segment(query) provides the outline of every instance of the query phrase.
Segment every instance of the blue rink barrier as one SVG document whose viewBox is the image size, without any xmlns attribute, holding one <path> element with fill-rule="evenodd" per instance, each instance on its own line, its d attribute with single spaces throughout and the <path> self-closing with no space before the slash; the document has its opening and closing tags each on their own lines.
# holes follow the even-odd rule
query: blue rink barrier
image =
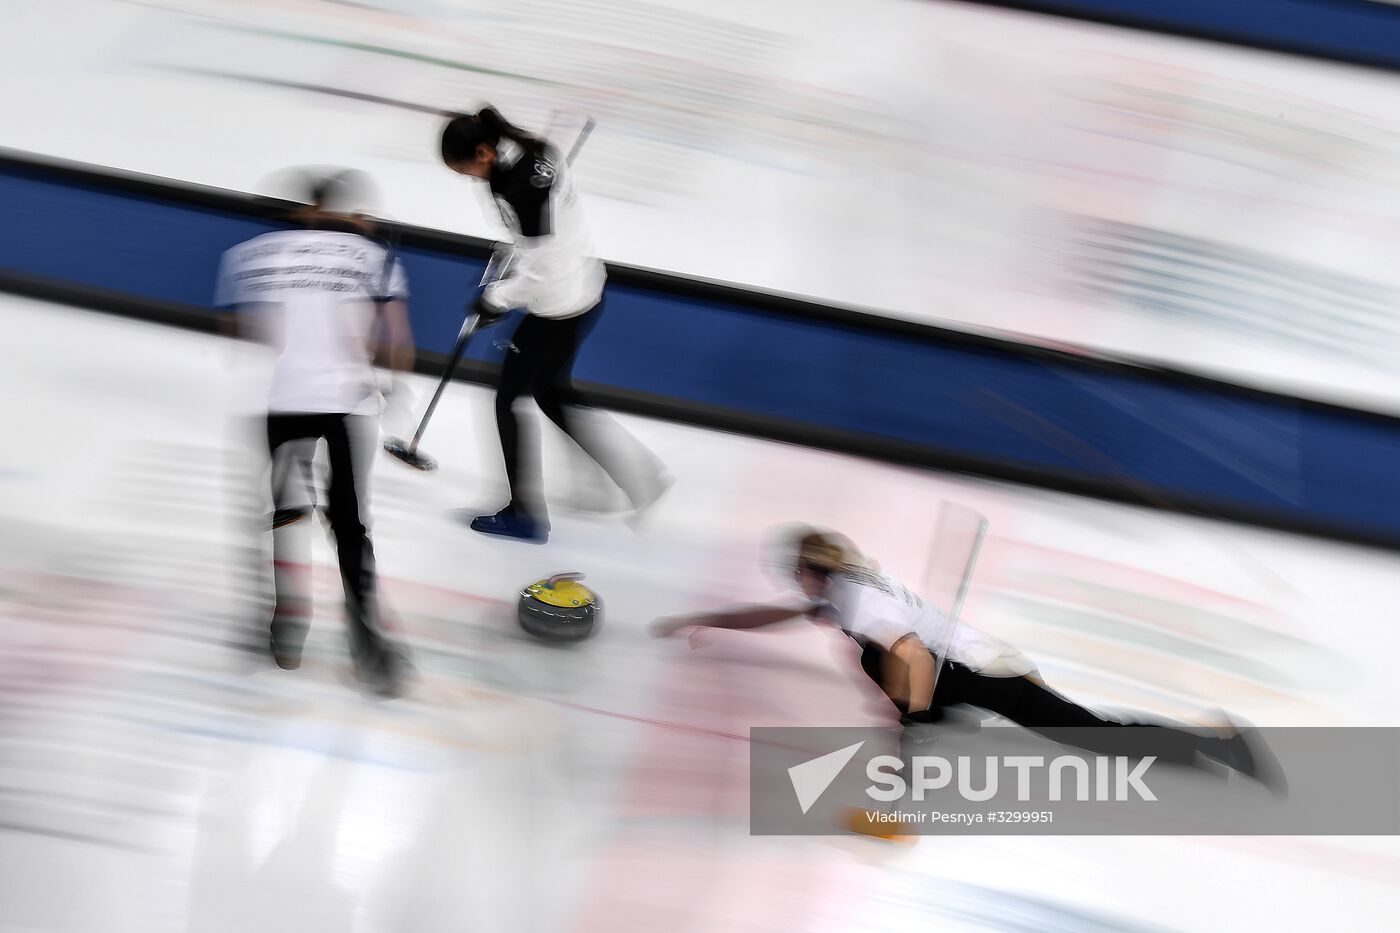
<svg viewBox="0 0 1400 933">
<path fill-rule="evenodd" d="M 578 362 L 575 375 L 592 400 L 607 407 L 931 468 L 948 469 L 1165 509 L 1185 511 L 1396 548 L 1400 546 L 1400 496 L 1393 476 L 1400 461 L 1400 420 L 1243 388 L 1204 377 L 1090 358 L 625 267 L 611 267 L 605 309 Z M 12 291 L 201 327 L 213 326 L 212 293 L 220 254 L 241 240 L 278 226 L 269 204 L 240 195 L 10 156 L 0 159 L 0 198 L 8 221 L 0 227 L 0 283 Z M 488 243 L 405 227 L 401 254 L 410 278 L 412 322 L 428 372 L 442 365 L 488 255 Z M 472 348 L 466 378 L 488 379 L 501 354 L 485 339 Z"/>
<path fill-rule="evenodd" d="M 969 0 L 974 3 L 1063 16 L 1190 37 L 1388 69 L 1400 69 L 1400 9 L 1386 0 Z"/>
</svg>

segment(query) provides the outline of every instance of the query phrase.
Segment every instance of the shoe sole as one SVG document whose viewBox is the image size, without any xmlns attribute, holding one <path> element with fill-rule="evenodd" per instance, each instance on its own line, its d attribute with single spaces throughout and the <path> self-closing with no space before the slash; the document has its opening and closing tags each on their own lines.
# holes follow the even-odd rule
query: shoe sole
<svg viewBox="0 0 1400 933">
<path fill-rule="evenodd" d="M 548 535 L 526 536 L 485 529 L 472 525 L 471 530 L 477 533 L 493 537 L 511 540 L 519 541 L 523 543 L 540 544 L 546 543 L 548 539 Z"/>
</svg>

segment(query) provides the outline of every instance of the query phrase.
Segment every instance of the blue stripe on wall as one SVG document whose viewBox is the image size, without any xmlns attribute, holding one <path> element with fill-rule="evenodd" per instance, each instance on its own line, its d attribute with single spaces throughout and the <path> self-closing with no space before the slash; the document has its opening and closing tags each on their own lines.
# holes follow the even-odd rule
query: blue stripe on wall
<svg viewBox="0 0 1400 933">
<path fill-rule="evenodd" d="M 578 359 L 579 380 L 664 399 L 927 450 L 929 454 L 1129 489 L 1146 504 L 1194 503 L 1207 510 L 1277 517 L 1281 522 L 1400 542 L 1400 501 L 1392 475 L 1400 457 L 1400 421 L 1165 379 L 1157 374 L 1039 356 L 1004 347 L 912 337 L 765 309 L 738 299 L 701 298 L 634 284 L 612 284 L 598 325 Z M 274 225 L 242 214 L 11 168 L 0 169 L 0 196 L 10 222 L 0 227 L 0 268 L 155 299 L 208 307 L 221 251 Z M 483 262 L 416 245 L 402 252 L 411 283 L 413 325 L 422 350 L 449 351 Z M 471 353 L 480 360 L 500 357 L 483 339 Z"/>
<path fill-rule="evenodd" d="M 1387 68 L 1400 68 L 1400 8 L 1390 4 L 1360 0 L 971 0 L 977 2 L 1132 26 Z"/>
</svg>

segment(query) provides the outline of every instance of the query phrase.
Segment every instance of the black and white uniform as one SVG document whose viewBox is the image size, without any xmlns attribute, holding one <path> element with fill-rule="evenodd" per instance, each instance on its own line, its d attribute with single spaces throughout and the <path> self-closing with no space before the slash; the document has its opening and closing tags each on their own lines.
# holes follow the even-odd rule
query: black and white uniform
<svg viewBox="0 0 1400 933">
<path fill-rule="evenodd" d="M 326 441 L 330 470 L 327 515 L 335 541 L 345 596 L 352 654 L 362 666 L 379 662 L 386 645 L 376 623 L 374 562 L 367 511 L 368 475 L 377 438 L 376 416 L 380 404 L 370 349 L 377 322 L 377 302 L 408 297 L 404 268 L 379 244 L 356 233 L 296 229 L 262 235 L 229 250 L 223 257 L 216 300 L 220 306 L 237 308 L 276 355 L 271 374 L 266 431 L 274 478 L 273 504 L 280 509 L 286 485 L 276 480 L 280 465 L 299 443 Z M 279 653 L 299 654 L 309 626 L 309 594 L 300 592 L 291 568 L 299 536 L 294 526 L 274 533 L 276 600 L 271 637 Z"/>
<path fill-rule="evenodd" d="M 496 397 L 495 412 L 513 508 L 544 520 L 543 502 L 531 502 L 530 488 L 540 473 L 534 445 L 523 444 L 514 404 L 522 394 L 531 394 L 545 414 L 637 501 L 620 455 L 586 429 L 567 405 L 578 403 L 571 381 L 572 367 L 580 345 L 599 318 L 606 275 L 603 263 L 596 256 L 580 208 L 568 164 L 552 146 L 537 155 L 504 138 L 489 180 L 489 189 L 507 229 L 515 236 L 506 278 L 487 287 L 483 297 L 488 305 L 502 311 L 521 307 L 528 313 L 511 338 L 516 352 L 506 353 Z"/>
<path fill-rule="evenodd" d="M 550 320 L 567 320 L 587 313 L 601 301 L 606 277 L 603 263 L 597 258 L 578 201 L 575 185 L 568 164 L 553 147 L 546 146 L 540 155 L 531 154 L 509 140 L 502 139 L 488 185 L 503 222 L 514 237 L 509 276 L 486 289 L 487 302 L 500 309 L 523 308 L 533 316 Z"/>
<path fill-rule="evenodd" d="M 1034 665 L 1013 647 L 950 617 L 889 575 L 869 570 L 833 574 L 825 600 L 818 604 L 819 614 L 833 621 L 864 648 L 873 647 L 889 652 L 900 640 L 915 636 L 939 660 L 954 661 L 970 669 L 1005 676 L 1020 676 L 1035 673 Z"/>
<path fill-rule="evenodd" d="M 881 683 L 883 655 L 907 638 L 917 638 L 933 655 L 937 677 L 930 710 L 913 712 L 914 720 L 937 720 L 940 709 L 963 704 L 998 714 L 1032 731 L 1076 727 L 1152 726 L 1151 730 L 1105 730 L 1079 744 L 1094 752 L 1142 757 L 1150 754 L 1177 764 L 1196 765 L 1198 751 L 1209 753 L 1216 740 L 1182 728 L 1155 723 L 1127 722 L 1105 718 L 1051 690 L 1041 682 L 1033 663 L 1013 647 L 930 606 L 899 581 L 883 573 L 864 571 L 833 574 L 826 598 L 812 603 L 808 615 L 835 623 L 862 647 L 862 666 L 870 677 Z"/>
</svg>

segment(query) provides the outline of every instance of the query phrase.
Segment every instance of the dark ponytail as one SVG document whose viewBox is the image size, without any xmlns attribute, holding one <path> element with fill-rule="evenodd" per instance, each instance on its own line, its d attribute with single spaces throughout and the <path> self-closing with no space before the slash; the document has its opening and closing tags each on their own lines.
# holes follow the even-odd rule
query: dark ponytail
<svg viewBox="0 0 1400 933">
<path fill-rule="evenodd" d="M 478 146 L 485 145 L 494 150 L 498 147 L 502 138 L 510 140 L 535 157 L 544 154 L 546 145 L 545 141 L 525 131 L 506 120 L 494 107 L 488 105 L 483 107 L 475 114 L 466 114 L 453 117 L 444 127 L 441 139 L 441 156 L 444 163 L 450 165 L 474 160 Z"/>
</svg>

